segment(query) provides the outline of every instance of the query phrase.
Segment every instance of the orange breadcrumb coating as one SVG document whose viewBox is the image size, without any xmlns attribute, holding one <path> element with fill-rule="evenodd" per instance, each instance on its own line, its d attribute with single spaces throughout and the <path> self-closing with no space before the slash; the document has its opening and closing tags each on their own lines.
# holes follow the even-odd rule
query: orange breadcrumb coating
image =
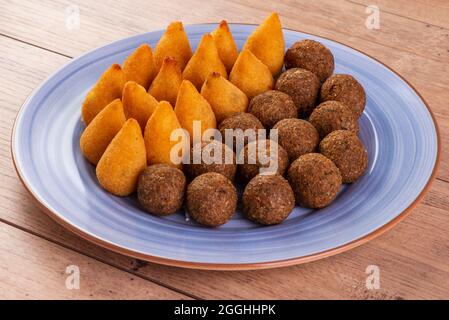
<svg viewBox="0 0 449 320">
<path fill-rule="evenodd" d="M 89 124 L 85 129 L 80 138 L 80 147 L 83 154 L 92 164 L 96 165 L 105 151 L 110 142 L 122 127 L 126 120 L 122 103 L 118 98 L 106 106 Z"/>
<path fill-rule="evenodd" d="M 117 98 L 121 98 L 123 87 L 125 83 L 125 77 L 121 68 L 118 64 L 114 64 L 106 70 L 101 76 L 97 82 L 87 95 L 82 106 L 82 117 L 87 126 L 93 119 L 104 107 Z"/>
<path fill-rule="evenodd" d="M 109 192 L 118 196 L 126 196 L 135 191 L 138 177 L 145 168 L 147 163 L 145 145 L 141 129 L 138 123 L 135 119 L 128 119 L 109 145 L 98 163 L 96 170 L 96 174 L 99 182 L 102 187 Z"/>
<path fill-rule="evenodd" d="M 155 62 L 153 56 L 152 50 L 150 46 L 146 44 L 142 44 L 131 54 L 127 57 L 122 66 L 126 81 L 134 81 L 145 88 L 147 90 L 157 73 Z"/>
<path fill-rule="evenodd" d="M 125 85 L 122 96 L 123 106 L 125 115 L 127 119 L 132 118 L 136 119 L 141 127 L 143 133 L 144 128 L 149 118 L 156 108 L 158 101 L 152 96 L 146 92 L 145 88 L 133 81 L 128 81 Z"/>
</svg>

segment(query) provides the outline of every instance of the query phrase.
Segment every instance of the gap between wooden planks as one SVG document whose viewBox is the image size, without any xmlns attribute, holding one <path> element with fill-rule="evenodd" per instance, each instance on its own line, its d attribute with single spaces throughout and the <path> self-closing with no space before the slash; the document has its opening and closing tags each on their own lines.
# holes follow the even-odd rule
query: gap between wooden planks
<svg viewBox="0 0 449 320">
<path fill-rule="evenodd" d="M 149 299 L 190 299 L 189 297 L 127 273 L 115 268 L 46 240 L 3 223 L 0 223 L 0 274 L 0 298 L 5 299 Z M 65 284 L 71 272 L 66 273 L 66 267 L 76 265 L 79 269 L 80 274 L 79 289 L 68 289 Z"/>
<path fill-rule="evenodd" d="M 449 2 L 445 0 L 435 0 L 431 1 L 425 0 L 421 1 L 399 0 L 392 1 L 390 0 L 378 0 L 374 1 L 368 0 L 348 0 L 349 2 L 366 6 L 370 5 L 374 5 L 378 6 L 380 10 L 388 13 L 426 23 L 433 26 L 449 29 Z"/>
<path fill-rule="evenodd" d="M 201 0 L 159 2 L 157 6 L 151 1 L 119 2 L 107 3 L 98 1 L 82 0 L 76 1 L 80 14 L 80 29 L 66 29 L 66 11 L 68 4 L 63 0 L 44 0 L 37 3 L 31 0 L 25 0 L 16 5 L 5 5 L 0 12 L 0 33 L 70 56 L 76 56 L 94 47 L 138 33 L 162 29 L 172 20 L 181 20 L 186 24 L 208 22 L 217 22 L 225 18 L 231 22 L 260 23 L 271 10 L 279 12 L 284 27 L 314 33 L 350 44 L 364 42 L 389 47 L 399 51 L 441 61 L 449 57 L 448 28 L 429 26 L 427 22 L 423 22 L 389 13 L 388 8 L 395 5 L 385 3 L 381 4 L 381 30 L 369 30 L 365 27 L 366 13 L 366 5 L 342 1 L 327 0 L 317 1 L 295 0 L 283 0 L 274 2 L 254 0 L 211 1 L 207 3 Z M 428 12 L 442 11 L 427 4 L 426 8 Z M 189 14 L 184 14 L 187 7 Z"/>
</svg>

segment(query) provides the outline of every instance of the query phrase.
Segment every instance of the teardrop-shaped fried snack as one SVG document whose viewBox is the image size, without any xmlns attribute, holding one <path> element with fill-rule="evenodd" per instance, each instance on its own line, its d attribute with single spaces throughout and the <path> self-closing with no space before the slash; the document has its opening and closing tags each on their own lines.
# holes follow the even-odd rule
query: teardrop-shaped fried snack
<svg viewBox="0 0 449 320">
<path fill-rule="evenodd" d="M 193 139 L 193 135 L 194 121 L 200 121 L 201 127 L 200 133 L 202 137 L 204 131 L 208 129 L 216 129 L 216 119 L 213 111 L 207 100 L 199 93 L 194 85 L 189 80 L 184 80 L 181 85 L 178 96 L 175 108 L 175 112 L 177 116 L 182 128 L 186 129 L 190 136 L 191 142 Z"/>
<path fill-rule="evenodd" d="M 175 58 L 169 57 L 165 57 L 161 68 L 155 79 L 153 81 L 148 91 L 149 95 L 150 94 L 159 101 L 169 101 L 173 106 L 176 102 L 178 91 L 182 81 L 182 75 L 181 71 Z"/>
<path fill-rule="evenodd" d="M 161 101 L 150 118 L 145 128 L 144 136 L 147 155 L 148 165 L 161 163 L 179 167 L 182 165 L 173 162 L 171 156 L 171 149 L 181 142 L 181 152 L 189 152 L 190 145 L 188 137 L 184 134 L 177 139 L 175 138 L 171 139 L 172 133 L 176 130 L 180 130 L 181 126 L 171 105 L 165 101 Z"/>
<path fill-rule="evenodd" d="M 158 101 L 145 90 L 145 88 L 133 81 L 128 81 L 125 85 L 123 90 L 122 99 L 124 111 L 126 119 L 133 118 L 137 120 L 143 132 L 145 128 L 147 122 L 149 118 L 156 108 L 158 103 Z"/>
<path fill-rule="evenodd" d="M 109 104 L 101 111 L 97 115 L 84 130 L 80 138 L 80 147 L 83 154 L 91 164 L 96 165 L 105 151 L 109 144 L 117 133 L 119 132 L 126 120 L 122 103 L 118 98 Z"/>
<path fill-rule="evenodd" d="M 233 38 L 232 34 L 226 21 L 227 20 L 222 20 L 219 25 L 211 34 L 214 40 L 221 60 L 225 66 L 227 71 L 230 72 L 238 56 L 238 51 L 237 46 Z"/>
<path fill-rule="evenodd" d="M 241 52 L 231 72 L 229 79 L 235 85 L 246 94 L 249 99 L 250 99 L 259 94 L 272 89 L 274 84 L 274 79 L 268 67 L 261 62 L 252 52 L 246 49 Z"/>
<path fill-rule="evenodd" d="M 277 13 L 272 13 L 248 38 L 243 49 L 248 49 L 260 60 L 267 66 L 273 75 L 275 75 L 279 73 L 282 67 L 284 60 L 285 43 L 280 20 Z"/>
<path fill-rule="evenodd" d="M 139 124 L 135 119 L 128 119 L 110 143 L 97 165 L 96 174 L 100 184 L 104 189 L 118 196 L 127 196 L 136 190 L 137 181 L 139 174 L 146 168 L 146 157 L 145 144 Z"/>
<path fill-rule="evenodd" d="M 248 99 L 244 92 L 243 92 L 237 87 L 218 73 L 211 73 L 203 85 L 201 91 L 201 95 L 208 101 L 212 108 L 218 123 L 222 121 L 233 114 L 240 112 L 245 112 L 248 106 Z"/>
<path fill-rule="evenodd" d="M 125 75 L 126 81 L 134 81 L 146 89 L 147 90 L 157 73 L 156 67 L 153 56 L 152 50 L 150 46 L 146 44 L 142 44 L 130 55 L 126 59 L 123 64 L 122 68 Z"/>
<path fill-rule="evenodd" d="M 121 68 L 118 64 L 114 64 L 106 70 L 101 76 L 97 82 L 87 94 L 82 106 L 82 117 L 87 126 L 92 120 L 104 107 L 117 98 L 121 98 L 123 87 L 125 83 L 125 77 Z"/>
<path fill-rule="evenodd" d="M 177 61 L 179 66 L 182 71 L 189 60 L 192 56 L 192 51 L 190 45 L 189 40 L 185 32 L 182 22 L 175 21 L 175 22 L 170 23 L 165 32 L 160 39 L 155 49 L 154 55 L 157 69 L 158 70 L 161 68 L 164 58 L 168 56 L 173 57 Z"/>
<path fill-rule="evenodd" d="M 220 73 L 223 77 L 227 78 L 226 68 L 221 60 L 213 37 L 209 34 L 204 34 L 194 54 L 183 71 L 183 79 L 188 80 L 194 84 L 198 90 L 199 90 L 210 73 L 215 72 Z"/>
</svg>

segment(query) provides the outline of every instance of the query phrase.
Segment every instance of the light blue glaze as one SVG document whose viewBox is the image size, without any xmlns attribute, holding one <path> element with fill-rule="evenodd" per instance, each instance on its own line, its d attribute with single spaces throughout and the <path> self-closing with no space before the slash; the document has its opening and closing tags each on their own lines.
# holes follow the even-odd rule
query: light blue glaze
<svg viewBox="0 0 449 320">
<path fill-rule="evenodd" d="M 359 80 L 367 92 L 367 106 L 360 120 L 361 130 L 360 135 L 369 152 L 369 165 L 366 174 L 354 184 L 344 187 L 335 202 L 325 209 L 314 211 L 297 207 L 285 222 L 277 226 L 263 227 L 243 219 L 238 213 L 227 225 L 214 229 L 206 228 L 186 220 L 183 212 L 164 218 L 151 216 L 140 209 L 135 197 L 123 198 L 116 197 L 99 188 L 94 169 L 82 156 L 79 149 L 79 138 L 84 126 L 80 120 L 80 107 L 88 90 L 112 63 L 119 63 L 139 45 L 146 42 L 154 48 L 163 31 L 147 33 L 122 40 L 83 55 L 62 68 L 41 85 L 25 103 L 17 119 L 13 148 L 17 166 L 25 182 L 40 201 L 62 219 L 82 232 L 118 247 L 142 254 L 188 262 L 231 264 L 272 262 L 315 254 L 338 247 L 361 238 L 388 223 L 411 205 L 421 192 L 428 181 L 435 165 L 438 146 L 436 129 L 429 112 L 422 100 L 402 79 L 378 62 L 346 46 L 303 33 L 285 30 L 286 47 L 303 38 L 315 39 L 329 47 L 335 56 L 336 73 L 349 73 Z M 216 24 L 186 26 L 193 49 L 197 45 L 203 33 L 213 30 Z M 240 49 L 255 26 L 232 24 L 231 29 Z"/>
</svg>

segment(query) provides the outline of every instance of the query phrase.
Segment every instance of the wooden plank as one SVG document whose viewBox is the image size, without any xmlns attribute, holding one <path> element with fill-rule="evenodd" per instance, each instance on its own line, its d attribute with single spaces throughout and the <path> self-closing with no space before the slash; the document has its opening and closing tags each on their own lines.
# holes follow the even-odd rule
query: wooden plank
<svg viewBox="0 0 449 320">
<path fill-rule="evenodd" d="M 373 298 L 410 299 L 414 298 L 445 297 L 449 288 L 447 277 L 448 248 L 447 244 L 448 220 L 447 211 L 425 207 L 414 211 L 412 215 L 390 232 L 364 246 L 343 254 L 308 264 L 280 269 L 233 273 L 227 272 L 185 270 L 180 271 L 176 268 L 163 267 L 151 264 L 140 269 L 139 272 L 147 272 L 164 279 L 164 282 L 183 284 L 183 290 L 188 290 L 209 298 L 253 298 L 257 299 L 280 298 L 290 299 Z M 383 279 L 381 291 L 365 290 L 365 270 L 368 265 L 377 265 L 381 270 Z M 173 278 L 175 273 L 178 278 Z"/>
<path fill-rule="evenodd" d="M 446 46 L 440 44 L 447 42 L 448 31 L 416 21 L 390 14 L 382 14 L 381 30 L 368 30 L 365 26 L 365 6 L 345 1 L 324 0 L 319 2 L 302 0 L 263 1 L 253 0 L 229 0 L 209 3 L 205 6 L 202 0 L 193 0 L 155 3 L 147 1 L 123 2 L 116 1 L 112 6 L 109 2 L 82 0 L 76 2 L 80 15 L 80 29 L 70 29 L 66 28 L 67 16 L 66 11 L 70 4 L 63 0 L 41 0 L 38 5 L 31 0 L 24 0 L 11 5 L 4 4 L 0 11 L 0 32 L 71 56 L 76 56 L 92 48 L 138 33 L 164 28 L 170 21 L 180 19 L 185 23 L 217 22 L 225 18 L 233 22 L 259 23 L 271 11 L 278 11 L 281 15 L 284 26 L 330 37 L 349 44 L 372 43 L 438 60 L 449 57 Z M 195 10 L 190 14 L 185 14 L 185 7 L 202 9 Z"/>
<path fill-rule="evenodd" d="M 129 274 L 103 263 L 72 251 L 3 223 L 0 223 L 0 275 L 0 299 L 7 299 L 187 299 L 188 297 L 143 279 Z M 68 281 L 70 290 L 66 285 L 67 278 L 74 275 L 72 269 L 66 269 L 70 266 L 77 266 L 79 271 L 79 289 L 73 288 L 74 282 Z"/>
<path fill-rule="evenodd" d="M 437 178 L 447 182 L 449 182 L 449 148 L 448 150 L 449 142 L 449 121 L 445 118 L 436 116 L 440 130 L 441 146 L 441 157 L 439 169 L 437 174 Z"/>
<path fill-rule="evenodd" d="M 244 272 L 226 272 L 187 270 L 151 264 L 143 264 L 133 259 L 103 250 L 69 233 L 57 225 L 44 214 L 38 211 L 28 202 L 16 209 L 22 214 L 4 218 L 19 224 L 23 224 L 32 231 L 71 248 L 120 268 L 124 268 L 137 275 L 157 281 L 203 298 L 255 298 L 259 299 L 276 298 L 394 298 L 444 298 L 449 286 L 447 280 L 449 275 L 447 238 L 448 230 L 448 212 L 425 205 L 414 211 L 412 215 L 390 232 L 364 246 L 334 257 L 304 265 L 272 270 Z M 365 280 L 365 270 L 368 265 L 378 265 L 382 273 L 382 289 L 378 291 L 366 290 L 364 286 Z M 7 207 L 9 213 L 13 208 Z"/>
<path fill-rule="evenodd" d="M 435 7 L 447 9 L 449 8 L 449 2 L 448 4 L 447 0 L 417 0 L 417 2 L 422 3 L 429 3 L 435 6 Z"/>
<path fill-rule="evenodd" d="M 389 1 L 387 0 L 377 0 L 375 3 L 383 13 L 389 14 L 393 14 L 405 17 L 423 22 L 430 25 L 442 27 L 449 30 L 449 3 L 444 0 L 437 1 L 433 0 L 416 1 L 402 0 Z M 367 0 L 349 0 L 349 2 L 355 3 L 367 6 L 374 4 L 373 1 Z"/>
<path fill-rule="evenodd" d="M 371 30 L 365 27 L 365 23 L 368 16 L 366 12 L 366 6 L 346 1 L 334 1 L 330 0 L 322 1 L 284 0 L 277 2 L 250 0 L 245 2 L 250 6 L 258 9 L 259 15 L 263 15 L 268 11 L 276 11 L 281 14 L 283 26 L 324 36 L 356 47 L 369 43 L 387 47 L 391 50 L 423 56 L 429 59 L 447 59 L 449 56 L 445 46 L 441 46 L 447 39 L 448 32 L 438 27 L 427 27 L 427 24 L 391 14 L 382 14 L 380 30 Z"/>
</svg>

